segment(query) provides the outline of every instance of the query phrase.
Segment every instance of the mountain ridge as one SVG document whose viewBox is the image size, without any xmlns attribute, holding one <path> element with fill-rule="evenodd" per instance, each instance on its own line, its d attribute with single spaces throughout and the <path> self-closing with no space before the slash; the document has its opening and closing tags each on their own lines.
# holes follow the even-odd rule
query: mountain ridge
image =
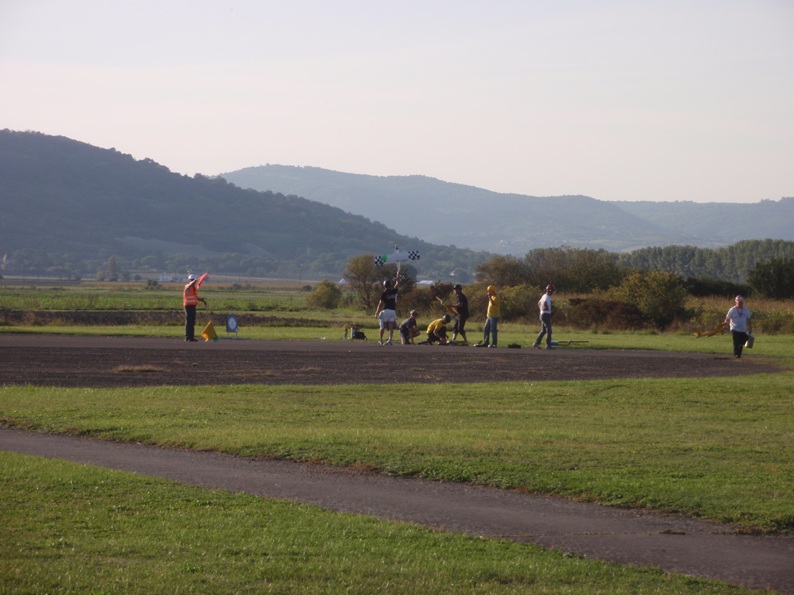
<svg viewBox="0 0 794 595">
<path fill-rule="evenodd" d="M 624 252 L 651 246 L 690 245 L 706 248 L 722 247 L 743 239 L 770 237 L 774 239 L 794 240 L 794 231 L 780 222 L 794 221 L 794 199 L 738 205 L 730 203 L 651 203 L 652 209 L 643 202 L 601 201 L 584 195 L 544 197 L 496 192 L 419 175 L 403 176 L 377 176 L 339 172 L 311 166 L 290 166 L 269 164 L 223 173 L 217 175 L 243 188 L 264 189 L 302 196 L 375 220 L 389 212 L 388 225 L 401 233 L 412 233 L 422 238 L 489 252 L 520 256 L 535 248 L 569 246 Z M 756 227 L 745 230 L 737 223 L 749 219 L 756 221 Z M 462 229 L 465 236 L 464 242 L 459 241 Z"/>
</svg>

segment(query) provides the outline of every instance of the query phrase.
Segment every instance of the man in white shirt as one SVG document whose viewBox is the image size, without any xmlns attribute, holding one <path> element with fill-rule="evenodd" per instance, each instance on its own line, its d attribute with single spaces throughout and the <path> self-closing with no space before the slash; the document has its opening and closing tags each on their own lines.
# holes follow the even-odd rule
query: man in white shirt
<svg viewBox="0 0 794 595">
<path fill-rule="evenodd" d="M 539 349 L 544 336 L 546 337 L 546 349 L 553 349 L 552 342 L 552 303 L 551 296 L 554 292 L 554 288 L 553 284 L 548 284 L 545 289 L 545 293 L 541 298 L 538 303 L 540 313 L 541 329 L 533 345 L 534 348 Z"/>
<path fill-rule="evenodd" d="M 748 309 L 744 307 L 744 297 L 738 294 L 735 298 L 735 304 L 728 312 L 725 319 L 724 324 L 729 326 L 732 335 L 733 343 L 733 353 L 735 358 L 741 358 L 743 347 L 752 331 L 752 314 Z"/>
</svg>

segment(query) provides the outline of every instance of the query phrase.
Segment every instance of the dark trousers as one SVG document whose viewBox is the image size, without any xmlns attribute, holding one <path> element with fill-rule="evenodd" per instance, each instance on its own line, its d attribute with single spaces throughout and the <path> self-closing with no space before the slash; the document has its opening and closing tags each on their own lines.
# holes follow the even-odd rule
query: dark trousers
<svg viewBox="0 0 794 595">
<path fill-rule="evenodd" d="M 546 336 L 546 345 L 551 347 L 552 343 L 552 324 L 551 320 L 552 316 L 551 313 L 544 313 L 540 315 L 541 326 L 541 330 L 534 343 L 535 345 L 539 345 L 543 339 L 544 335 Z"/>
<path fill-rule="evenodd" d="M 194 339 L 196 316 L 197 306 L 185 306 L 185 339 Z"/>
<path fill-rule="evenodd" d="M 453 335 L 461 334 L 465 341 L 466 337 L 465 326 L 468 316 L 460 315 L 456 317 L 455 322 L 453 329 Z"/>
<path fill-rule="evenodd" d="M 733 353 L 735 357 L 741 357 L 743 348 L 748 338 L 747 333 L 738 331 L 731 331 L 732 335 L 733 343 Z"/>
</svg>

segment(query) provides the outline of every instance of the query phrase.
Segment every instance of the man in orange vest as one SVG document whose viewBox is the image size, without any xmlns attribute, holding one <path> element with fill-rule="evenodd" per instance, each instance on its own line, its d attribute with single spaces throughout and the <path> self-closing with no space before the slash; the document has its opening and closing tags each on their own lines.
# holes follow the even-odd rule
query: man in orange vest
<svg viewBox="0 0 794 595">
<path fill-rule="evenodd" d="M 208 306 L 206 300 L 198 296 L 198 279 L 196 275 L 190 274 L 188 278 L 189 283 L 185 285 L 183 292 L 183 303 L 185 311 L 185 341 L 192 342 L 196 342 L 194 335 L 196 316 L 196 310 L 199 301 Z"/>
</svg>

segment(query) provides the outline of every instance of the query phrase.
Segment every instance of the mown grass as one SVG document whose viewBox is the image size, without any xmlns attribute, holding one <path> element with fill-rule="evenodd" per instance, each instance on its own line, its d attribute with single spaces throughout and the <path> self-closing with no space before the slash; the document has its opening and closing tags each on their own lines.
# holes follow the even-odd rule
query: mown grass
<svg viewBox="0 0 794 595">
<path fill-rule="evenodd" d="M 4 504 L 0 509 L 0 591 L 4 593 L 228 593 L 251 592 L 296 593 L 709 593 L 742 593 L 748 591 L 730 585 L 561 555 L 532 545 L 469 537 L 357 515 L 325 512 L 315 507 L 186 486 L 162 479 L 0 452 L 0 486 Z"/>
<path fill-rule="evenodd" d="M 484 384 L 308 387 L 300 386 L 163 387 L 144 389 L 61 389 L 15 386 L 0 387 L 0 422 L 8 426 L 238 454 L 371 467 L 385 473 L 482 484 L 564 496 L 620 506 L 639 506 L 736 523 L 752 531 L 793 531 L 794 523 L 794 398 L 790 373 L 733 378 Z"/>
</svg>

